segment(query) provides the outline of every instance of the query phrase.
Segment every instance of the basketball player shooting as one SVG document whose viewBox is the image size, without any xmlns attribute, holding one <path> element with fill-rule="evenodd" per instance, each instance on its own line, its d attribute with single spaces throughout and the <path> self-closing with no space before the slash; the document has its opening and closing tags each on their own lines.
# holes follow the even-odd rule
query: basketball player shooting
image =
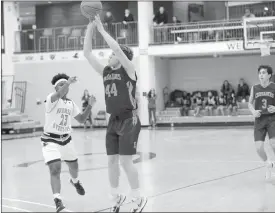
<svg viewBox="0 0 275 213">
<path fill-rule="evenodd" d="M 84 195 L 85 191 L 82 185 L 78 179 L 78 162 L 77 155 L 74 148 L 71 135 L 72 128 L 71 127 L 72 118 L 74 118 L 80 123 L 84 123 L 89 115 L 92 107 L 96 100 L 92 95 L 88 102 L 88 106 L 84 112 L 80 114 L 80 109 L 75 103 L 75 102 L 67 98 L 67 93 L 68 95 L 70 85 L 76 82 L 76 77 L 70 77 L 65 74 L 58 74 L 52 78 L 52 84 L 55 88 L 55 92 L 49 94 L 46 99 L 45 104 L 45 120 L 44 131 L 41 137 L 42 143 L 42 151 L 45 161 L 49 168 L 50 174 L 50 179 L 55 205 L 56 203 L 56 212 L 59 212 L 65 208 L 60 195 L 61 187 L 61 182 L 60 178 L 61 170 L 61 158 L 67 163 L 71 177 L 70 182 L 75 188 L 79 195 Z"/>
<path fill-rule="evenodd" d="M 264 148 L 264 143 L 266 135 L 268 134 L 271 146 L 275 155 L 275 84 L 270 81 L 273 73 L 272 67 L 263 65 L 258 68 L 258 72 L 260 84 L 255 85 L 251 88 L 251 92 L 248 106 L 250 110 L 255 118 L 254 131 L 254 139 L 256 147 L 257 152 L 261 159 L 265 162 L 266 166 L 266 179 L 269 179 L 272 175 L 272 168 L 275 168 L 275 163 L 269 160 Z M 255 103 L 255 108 L 253 107 Z"/>
<path fill-rule="evenodd" d="M 128 178 L 129 183 L 131 187 L 131 195 L 134 207 L 131 210 L 131 212 L 141 212 L 146 204 L 148 199 L 140 195 L 140 185 L 138 176 L 138 172 L 133 163 L 133 157 L 136 153 L 137 143 L 141 127 L 140 121 L 136 113 L 137 107 L 136 99 L 135 98 L 137 77 L 134 66 L 131 60 L 133 59 L 133 53 L 131 49 L 125 46 L 119 45 L 105 30 L 98 15 L 97 14 L 94 21 L 88 25 L 84 43 L 84 55 L 93 68 L 103 77 L 105 92 L 105 98 L 107 113 L 111 114 L 108 124 L 106 136 L 106 147 L 108 158 L 108 171 L 111 188 L 111 194 L 113 205 L 110 212 L 119 212 L 121 206 L 125 200 L 127 196 L 118 193 L 120 171 L 119 164 L 119 160 Z M 109 59 L 109 64 L 105 67 L 100 64 L 97 59 L 92 53 L 92 38 L 96 28 L 113 51 Z"/>
</svg>

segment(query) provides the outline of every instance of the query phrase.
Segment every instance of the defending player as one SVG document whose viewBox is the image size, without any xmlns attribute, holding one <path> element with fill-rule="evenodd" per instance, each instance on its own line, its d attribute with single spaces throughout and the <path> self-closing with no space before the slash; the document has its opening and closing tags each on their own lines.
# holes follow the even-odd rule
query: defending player
<svg viewBox="0 0 275 213">
<path fill-rule="evenodd" d="M 108 171 L 111 188 L 111 193 L 114 203 L 114 205 L 111 210 L 113 212 L 119 212 L 120 207 L 127 197 L 118 193 L 120 171 L 119 164 L 119 160 L 127 176 L 131 189 L 132 199 L 134 207 L 130 212 L 141 212 L 146 204 L 148 199 L 140 195 L 138 172 L 133 163 L 133 156 L 136 152 L 138 138 L 141 127 L 140 120 L 136 114 L 137 105 L 135 97 L 137 77 L 133 63 L 131 61 L 133 58 L 133 53 L 131 49 L 125 46 L 120 46 L 104 29 L 100 20 L 99 16 L 96 16 L 94 22 L 88 25 L 84 43 L 84 55 L 92 66 L 103 78 L 105 90 L 105 99 L 107 112 L 111 114 L 107 128 L 106 141 L 106 146 L 108 158 Z M 109 59 L 109 63 L 107 67 L 103 67 L 92 53 L 92 38 L 96 26 L 97 28 L 113 52 Z"/>
<path fill-rule="evenodd" d="M 77 193 L 81 195 L 85 195 L 85 191 L 78 178 L 78 166 L 77 155 L 74 149 L 71 134 L 71 128 L 72 118 L 74 118 L 80 123 L 84 123 L 89 115 L 93 104 L 95 103 L 95 97 L 90 97 L 86 110 L 82 114 L 76 104 L 71 100 L 67 98 L 68 91 L 71 84 L 76 82 L 76 77 L 70 77 L 65 74 L 58 74 L 53 77 L 51 84 L 55 87 L 55 92 L 49 94 L 45 101 L 45 120 L 44 131 L 41 137 L 42 143 L 42 150 L 45 161 L 49 168 L 51 185 L 57 212 L 59 212 L 65 208 L 60 195 L 61 187 L 60 175 L 61 171 L 61 158 L 67 163 L 71 177 L 70 182 L 76 189 Z"/>
<path fill-rule="evenodd" d="M 267 171 L 266 172 L 266 177 L 268 180 L 271 176 L 271 169 L 275 167 L 275 163 L 268 160 L 267 154 L 264 149 L 264 143 L 266 134 L 268 134 L 270 141 L 274 154 L 275 154 L 275 83 L 270 82 L 273 72 L 271 66 L 261 65 L 258 69 L 260 84 L 255 85 L 251 88 L 251 92 L 249 100 L 249 108 L 255 118 L 254 133 L 254 138 L 258 155 L 259 155 L 266 164 Z M 255 100 L 255 106 L 253 105 Z"/>
</svg>

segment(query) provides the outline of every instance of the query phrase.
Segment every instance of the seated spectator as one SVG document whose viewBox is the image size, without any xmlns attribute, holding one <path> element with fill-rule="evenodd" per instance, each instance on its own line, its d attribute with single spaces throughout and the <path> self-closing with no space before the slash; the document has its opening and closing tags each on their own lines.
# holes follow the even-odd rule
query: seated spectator
<svg viewBox="0 0 275 213">
<path fill-rule="evenodd" d="M 226 97 L 226 98 L 227 104 L 230 97 L 231 97 L 231 93 L 234 92 L 233 88 L 230 83 L 226 80 L 223 82 L 222 88 L 221 86 L 221 91 Z"/>
<path fill-rule="evenodd" d="M 245 15 L 244 13 L 243 19 L 246 18 L 255 18 L 255 15 L 252 13 L 251 12 L 249 8 L 246 8 L 245 11 Z"/>
<path fill-rule="evenodd" d="M 240 102 L 244 102 L 248 101 L 250 93 L 249 88 L 249 86 L 245 82 L 243 78 L 241 78 L 238 85 L 237 96 L 237 101 Z"/>
<path fill-rule="evenodd" d="M 188 113 L 191 108 L 191 99 L 190 94 L 186 94 L 188 93 L 186 92 L 183 93 L 182 104 L 181 115 L 184 116 L 188 116 Z"/>
<path fill-rule="evenodd" d="M 225 95 L 221 92 L 218 98 L 217 99 L 217 107 L 218 105 L 217 110 L 218 115 L 219 113 L 220 112 L 224 117 L 225 113 L 226 103 L 227 105 L 226 100 L 226 99 Z"/>
<path fill-rule="evenodd" d="M 206 105 L 205 109 L 208 115 L 211 116 L 213 115 L 213 110 L 216 106 L 216 102 L 215 98 L 210 90 L 208 93 L 207 101 L 206 99 Z"/>
<path fill-rule="evenodd" d="M 194 116 L 197 116 L 195 117 L 201 116 L 200 112 L 203 108 L 203 103 L 204 99 L 203 99 L 201 94 L 199 91 L 196 95 L 195 93 L 194 102 L 194 110 L 195 108 Z"/>
<path fill-rule="evenodd" d="M 168 15 L 163 6 L 162 5 L 159 9 L 159 11 L 155 13 L 153 20 L 153 25 L 156 27 L 161 27 L 157 29 L 155 29 L 156 31 L 157 41 L 162 41 L 162 40 L 166 41 L 167 39 L 167 28 L 166 28 L 162 26 L 168 23 Z"/>
<path fill-rule="evenodd" d="M 232 92 L 230 97 L 228 101 L 228 105 L 229 115 L 237 115 L 237 109 L 238 109 L 236 97 L 234 92 Z"/>
</svg>

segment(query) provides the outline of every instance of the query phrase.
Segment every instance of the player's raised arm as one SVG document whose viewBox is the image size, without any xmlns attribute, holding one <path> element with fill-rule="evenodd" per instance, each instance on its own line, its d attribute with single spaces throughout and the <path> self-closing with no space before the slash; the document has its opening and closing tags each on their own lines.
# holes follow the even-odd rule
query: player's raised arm
<svg viewBox="0 0 275 213">
<path fill-rule="evenodd" d="M 56 90 L 56 92 L 52 94 L 51 99 L 51 101 L 52 103 L 63 97 L 68 91 L 70 84 L 75 83 L 77 81 L 77 77 L 72 77 L 68 78 L 68 79 L 64 77 L 65 78 L 59 79 L 59 80 L 55 82 L 54 86 Z M 62 81 L 61 88 L 58 88 L 58 86 L 59 86 Z"/>
<path fill-rule="evenodd" d="M 114 53 L 117 57 L 124 68 L 131 79 L 136 79 L 136 75 L 134 66 L 132 62 L 127 57 L 124 53 L 120 46 L 115 39 L 112 38 L 105 30 L 100 19 L 99 15 L 98 14 L 95 18 L 95 22 L 98 30 L 101 34 L 106 42 L 113 51 Z"/>
<path fill-rule="evenodd" d="M 94 69 L 101 75 L 103 75 L 103 71 L 104 67 L 92 53 L 92 39 L 94 32 L 95 34 L 96 27 L 94 22 L 91 22 L 87 27 L 87 29 L 84 41 L 84 49 L 83 47 L 84 55 L 85 57 Z"/>
</svg>

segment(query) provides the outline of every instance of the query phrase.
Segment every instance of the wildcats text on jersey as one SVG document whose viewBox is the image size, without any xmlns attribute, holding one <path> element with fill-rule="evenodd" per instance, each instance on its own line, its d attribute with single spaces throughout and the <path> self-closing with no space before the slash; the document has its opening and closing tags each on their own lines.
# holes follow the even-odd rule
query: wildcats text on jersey
<svg viewBox="0 0 275 213">
<path fill-rule="evenodd" d="M 120 74 L 109 74 L 104 77 L 104 82 L 110 80 L 121 80 L 121 78 Z"/>
<path fill-rule="evenodd" d="M 67 108 L 58 108 L 57 110 L 57 114 L 62 114 L 60 113 L 64 114 L 71 115 L 71 110 Z"/>
<path fill-rule="evenodd" d="M 255 94 L 255 98 L 262 97 L 267 97 L 265 96 L 269 97 L 274 98 L 274 93 L 270 92 L 258 92 Z"/>
</svg>

